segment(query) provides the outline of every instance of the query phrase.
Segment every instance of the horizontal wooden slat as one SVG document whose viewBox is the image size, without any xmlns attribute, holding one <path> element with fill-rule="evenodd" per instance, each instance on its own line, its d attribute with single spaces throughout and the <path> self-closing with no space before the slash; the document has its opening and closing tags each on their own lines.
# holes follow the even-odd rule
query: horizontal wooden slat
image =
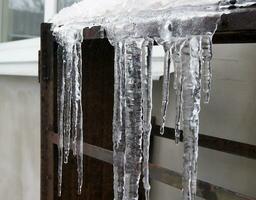
<svg viewBox="0 0 256 200">
<path fill-rule="evenodd" d="M 219 186 L 214 185 L 204 181 L 198 180 L 198 188 L 197 195 L 208 200 L 218 200 L 218 198 L 223 199 L 224 196 L 226 200 L 256 200 L 256 198 L 247 196 L 236 192 L 231 191 Z M 182 178 L 181 174 L 162 167 L 156 164 L 154 164 L 150 163 L 150 178 L 159 181 L 168 185 L 176 188 L 181 189 L 182 185 Z M 113 162 L 112 158 L 113 154 L 112 151 L 99 147 L 85 143 L 84 144 L 84 154 L 87 156 L 112 164 Z M 56 133 L 52 133 L 52 143 L 56 144 L 57 146 L 58 142 L 58 136 Z M 212 199 L 211 196 L 215 196 L 216 198 L 217 199 Z"/>
<path fill-rule="evenodd" d="M 256 159 L 256 146 L 248 144 L 220 138 L 201 134 L 199 136 L 199 146 L 219 151 L 236 155 L 241 156 L 252 159 Z M 173 140 L 175 140 L 175 130 L 172 128 L 165 127 L 165 134 L 163 135 L 160 134 L 160 126 L 154 125 L 153 126 L 152 134 L 155 136 L 161 137 Z M 181 131 L 181 143 L 183 140 L 183 136 Z"/>
</svg>

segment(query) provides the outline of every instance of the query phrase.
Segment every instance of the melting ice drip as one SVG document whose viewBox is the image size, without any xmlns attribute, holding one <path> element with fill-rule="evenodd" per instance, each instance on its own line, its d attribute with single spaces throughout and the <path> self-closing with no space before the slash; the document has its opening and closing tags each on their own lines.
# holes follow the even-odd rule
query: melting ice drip
<svg viewBox="0 0 256 200">
<path fill-rule="evenodd" d="M 81 98 L 82 86 L 82 68 L 81 53 L 82 31 L 84 27 L 90 27 L 96 25 L 100 25 L 106 30 L 109 41 L 115 48 L 115 85 L 113 119 L 113 160 L 114 182 L 114 200 L 137 200 L 140 179 L 142 173 L 146 199 L 149 199 L 150 186 L 149 179 L 149 152 L 151 125 L 152 95 L 152 77 L 151 66 L 152 48 L 154 41 L 163 46 L 165 54 L 164 59 L 164 68 L 162 106 L 161 112 L 162 122 L 160 133 L 164 135 L 164 129 L 169 98 L 170 74 L 170 65 L 174 65 L 174 88 L 176 92 L 176 109 L 175 130 L 176 144 L 180 139 L 180 133 L 182 129 L 184 136 L 183 176 L 182 183 L 184 200 L 194 200 L 196 193 L 198 146 L 199 119 L 201 92 L 205 103 L 209 103 L 212 72 L 210 63 L 212 56 L 212 38 L 221 15 L 229 12 L 222 9 L 231 6 L 228 0 L 206 0 L 212 4 L 192 5 L 185 0 L 185 5 L 190 4 L 184 7 L 174 6 L 177 1 L 173 0 L 164 7 L 141 10 L 130 10 L 125 7 L 119 12 L 115 13 L 115 7 L 123 7 L 118 3 L 114 3 L 113 12 L 103 12 L 99 15 L 87 17 L 91 10 L 86 11 L 90 6 L 86 0 L 62 12 L 53 19 L 53 31 L 60 45 L 58 57 L 62 62 L 58 91 L 59 135 L 58 189 L 61 196 L 62 174 L 63 162 L 67 164 L 70 148 L 77 157 L 78 187 L 78 193 L 81 193 L 83 174 L 83 122 Z M 254 4 L 254 0 L 238 0 L 236 5 L 243 6 Z M 65 12 L 75 14 L 66 16 Z M 104 7 L 99 3 L 100 8 Z"/>
</svg>

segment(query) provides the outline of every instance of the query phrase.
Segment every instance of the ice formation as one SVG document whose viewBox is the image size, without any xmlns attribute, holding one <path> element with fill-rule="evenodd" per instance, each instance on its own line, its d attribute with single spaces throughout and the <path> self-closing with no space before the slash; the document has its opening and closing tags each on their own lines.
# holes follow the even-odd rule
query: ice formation
<svg viewBox="0 0 256 200">
<path fill-rule="evenodd" d="M 115 48 L 115 85 L 113 117 L 113 150 L 114 200 L 137 200 L 140 179 L 142 173 L 146 199 L 149 199 L 150 186 L 149 179 L 149 152 L 151 125 L 152 95 L 152 81 L 151 62 L 152 48 L 154 41 L 163 47 L 165 52 L 162 100 L 162 123 L 160 131 L 163 135 L 169 98 L 170 74 L 170 65 L 174 64 L 174 88 L 176 92 L 176 108 L 175 131 L 176 142 L 179 143 L 181 128 L 184 136 L 183 200 L 194 200 L 196 193 L 199 120 L 201 92 L 205 103 L 209 103 L 211 80 L 212 37 L 217 27 L 218 22 L 222 14 L 231 12 L 227 8 L 237 6 L 246 6 L 256 3 L 252 0 L 239 0 L 230 2 L 226 0 L 199 0 L 195 1 L 185 0 L 132 0 L 128 1 L 112 0 L 100 0 L 96 1 L 83 1 L 63 10 L 52 19 L 52 30 L 59 44 L 58 55 L 62 68 L 59 73 L 58 102 L 59 124 L 59 136 L 58 189 L 61 196 L 62 174 L 62 164 L 68 162 L 70 148 L 77 157 L 78 187 L 78 193 L 81 193 L 83 174 L 83 120 L 81 100 L 82 84 L 82 72 L 81 43 L 83 39 L 82 28 L 98 25 L 104 29 L 110 42 Z"/>
<path fill-rule="evenodd" d="M 81 35 L 71 31 L 69 32 L 74 40 L 63 40 L 62 41 L 63 37 L 56 39 L 60 44 L 58 48 L 58 60 L 62 66 L 62 69 L 59 69 L 58 74 L 58 116 L 59 120 L 58 127 L 59 137 L 58 154 L 58 191 L 59 197 L 61 194 L 62 178 L 62 174 L 63 162 L 68 163 L 70 149 L 72 149 L 73 153 L 77 158 L 78 187 L 78 193 L 81 193 L 83 177 L 83 117 L 81 97 L 82 87 L 82 76 L 81 45 L 82 39 Z"/>
</svg>

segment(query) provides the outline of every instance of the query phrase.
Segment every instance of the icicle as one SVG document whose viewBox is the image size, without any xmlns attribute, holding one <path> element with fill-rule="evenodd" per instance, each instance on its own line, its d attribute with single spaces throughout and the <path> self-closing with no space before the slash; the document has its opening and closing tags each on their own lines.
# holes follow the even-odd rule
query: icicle
<svg viewBox="0 0 256 200">
<path fill-rule="evenodd" d="M 201 67 L 202 75 L 202 87 L 204 103 L 209 103 L 210 97 L 211 84 L 212 72 L 211 64 L 210 62 L 212 58 L 212 36 L 210 35 L 205 35 L 201 37 L 201 47 L 202 45 L 201 57 L 202 69 Z"/>
<path fill-rule="evenodd" d="M 64 93 L 64 117 L 63 115 L 64 120 L 63 124 L 64 128 L 64 162 L 65 164 L 68 163 L 69 151 L 70 151 L 71 131 L 71 111 L 72 105 L 71 101 L 72 95 L 72 79 L 71 74 L 72 76 L 73 56 L 73 46 L 70 47 L 68 44 L 65 48 L 63 62 L 63 68 L 65 69 L 64 80 L 65 84 Z"/>
<path fill-rule="evenodd" d="M 183 200 L 195 200 L 196 190 L 197 164 L 198 150 L 198 139 L 199 123 L 200 101 L 200 97 L 201 81 L 200 72 L 199 49 L 200 41 L 198 37 L 194 36 L 188 39 L 182 49 L 182 63 L 183 87 L 183 91 L 182 95 L 183 99 L 183 116 L 184 150 L 184 158 L 183 181 Z"/>
<path fill-rule="evenodd" d="M 124 112 L 125 105 L 124 99 L 125 81 L 125 76 L 124 55 L 125 55 L 124 51 L 124 47 L 125 43 L 121 42 L 117 42 L 115 45 L 115 71 L 114 98 L 113 122 L 113 161 L 114 183 L 114 200 L 123 200 L 124 172 L 124 162 L 125 140 L 125 111 Z"/>
<path fill-rule="evenodd" d="M 75 67 L 74 65 L 76 73 L 75 89 L 76 93 L 74 101 L 76 102 L 76 113 L 74 117 L 73 115 L 73 121 L 75 121 L 75 126 L 73 138 L 73 151 L 74 151 L 77 158 L 77 165 L 78 185 L 78 194 L 81 194 L 83 182 L 83 119 L 82 98 L 82 52 L 81 45 L 82 39 L 81 35 L 78 35 L 78 41 L 76 44 L 76 48 L 75 60 L 76 58 Z"/>
<path fill-rule="evenodd" d="M 57 95 L 58 101 L 58 132 L 59 136 L 58 153 L 58 196 L 61 196 L 62 181 L 63 161 L 63 139 L 64 135 L 63 130 L 63 125 L 64 105 L 64 93 L 65 83 L 64 79 L 65 69 L 63 68 L 58 70 L 58 89 L 57 87 L 58 93 L 58 97 Z M 64 52 L 61 46 L 58 46 L 58 55 L 57 53 L 58 59 L 58 63 L 60 66 L 64 65 L 65 59 L 64 61 L 63 56 Z"/>
<path fill-rule="evenodd" d="M 152 129 L 151 122 L 152 100 L 152 69 L 152 49 L 153 41 L 145 41 L 143 45 L 142 52 L 142 87 L 143 109 L 143 181 L 145 192 L 145 196 L 146 200 L 149 200 L 150 187 L 149 178 L 149 153 L 150 141 L 151 127 Z"/>
<path fill-rule="evenodd" d="M 58 61 L 62 60 L 62 63 L 59 62 L 59 66 L 62 66 L 58 73 L 58 115 L 59 119 L 58 128 L 59 135 L 58 160 L 58 195 L 61 196 L 62 178 L 62 174 L 63 162 L 68 163 L 69 152 L 72 143 L 72 148 L 73 154 L 77 156 L 78 189 L 78 192 L 80 195 L 83 182 L 83 119 L 81 97 L 82 91 L 82 69 L 81 46 L 82 36 L 79 31 L 72 33 L 72 42 L 60 42 L 58 49 Z"/>
<path fill-rule="evenodd" d="M 161 115 L 162 119 L 160 131 L 160 134 L 164 135 L 164 129 L 166 118 L 167 111 L 168 107 L 169 100 L 169 96 L 170 74 L 170 66 L 171 62 L 170 49 L 170 44 L 166 42 L 166 43 L 163 44 L 165 53 L 164 60 L 164 75 L 163 79 L 162 96 L 162 100 Z"/>
<path fill-rule="evenodd" d="M 72 69 L 71 73 L 72 89 L 71 97 L 72 109 L 72 114 L 70 113 L 72 125 L 71 133 L 72 141 L 72 147 L 73 155 L 77 157 L 77 163 L 78 185 L 78 194 L 82 193 L 81 192 L 83 181 L 83 119 L 82 104 L 81 100 L 82 96 L 82 55 L 81 48 L 82 36 L 80 32 L 78 32 L 73 35 L 74 39 L 74 43 L 72 45 Z"/>
<path fill-rule="evenodd" d="M 77 125 L 78 121 L 78 101 L 77 96 L 79 91 L 78 90 L 78 75 L 79 77 L 78 70 L 78 65 L 79 59 L 76 57 L 78 57 L 77 46 L 75 46 L 73 50 L 73 54 L 74 58 L 73 60 L 72 79 L 72 149 L 74 157 L 76 154 L 77 156 L 77 147 L 76 149 L 77 141 L 77 133 L 78 129 Z"/>
<path fill-rule="evenodd" d="M 176 91 L 176 109 L 175 128 L 175 140 L 176 144 L 178 144 L 180 140 L 181 128 L 182 108 L 182 70 L 181 55 L 181 51 L 182 47 L 184 44 L 184 40 L 178 40 L 175 44 L 174 52 L 173 53 L 174 71 L 174 88 Z"/>
<path fill-rule="evenodd" d="M 141 173 L 142 155 L 142 103 L 142 95 L 141 90 L 142 82 L 141 71 L 142 61 L 141 48 L 143 40 L 141 39 L 127 39 L 125 45 L 125 97 L 125 143 L 126 141 L 124 160 L 124 193 L 123 200 L 138 200 L 138 193 L 140 177 Z"/>
</svg>

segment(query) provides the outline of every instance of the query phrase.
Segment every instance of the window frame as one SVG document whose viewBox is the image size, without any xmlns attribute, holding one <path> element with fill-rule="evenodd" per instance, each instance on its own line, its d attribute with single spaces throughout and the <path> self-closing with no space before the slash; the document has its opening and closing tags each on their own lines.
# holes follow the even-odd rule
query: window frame
<svg viewBox="0 0 256 200">
<path fill-rule="evenodd" d="M 26 76 L 38 76 L 38 68 L 37 70 L 38 62 L 38 52 L 40 48 L 40 37 L 35 38 L 15 41 L 5 42 L 0 43 L 0 75 L 5 75 Z M 47 22 L 53 15 L 57 13 L 57 0 L 44 0 L 44 22 Z M 2 9 L 3 1 L 0 1 L 0 9 Z M 0 20 L 0 32 L 2 28 L 2 20 Z"/>
</svg>

